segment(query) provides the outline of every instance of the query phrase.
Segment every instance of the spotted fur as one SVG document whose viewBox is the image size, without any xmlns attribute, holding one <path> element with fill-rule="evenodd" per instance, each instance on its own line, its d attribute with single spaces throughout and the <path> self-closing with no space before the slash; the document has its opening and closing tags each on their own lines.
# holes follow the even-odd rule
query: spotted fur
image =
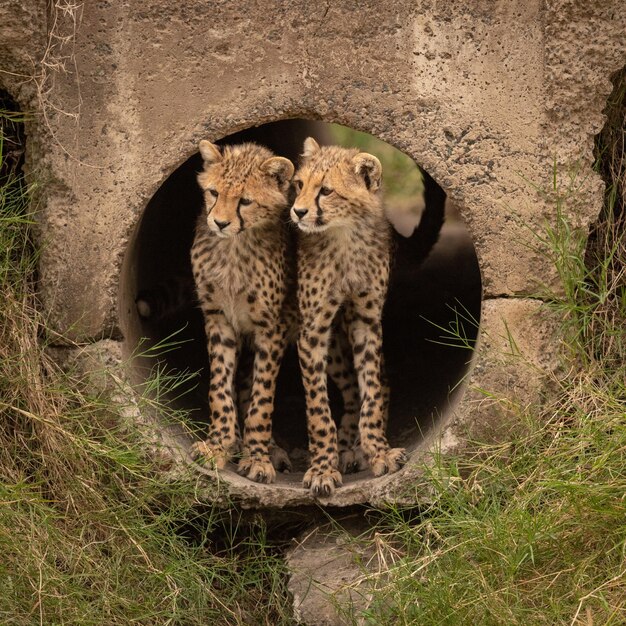
<svg viewBox="0 0 626 626">
<path fill-rule="evenodd" d="M 340 429 L 342 441 L 342 469 L 359 462 L 353 451 L 359 431 L 360 447 L 375 476 L 397 471 L 405 461 L 405 451 L 400 448 L 390 449 L 386 436 L 386 388 L 383 377 L 381 316 L 388 286 L 392 243 L 390 226 L 384 214 L 379 192 L 382 173 L 380 162 L 373 155 L 339 147 L 321 147 L 310 137 L 305 141 L 303 159 L 294 179 L 297 197 L 289 215 L 299 230 L 297 261 L 298 285 L 297 297 L 301 323 L 298 341 L 298 350 L 306 396 L 308 429 L 311 463 L 302 483 L 316 495 L 330 495 L 342 482 L 336 427 L 330 413 L 325 372 L 333 337 L 333 322 L 340 308 L 358 379 L 358 412 L 353 410 L 357 401 L 352 398 Z"/>
<path fill-rule="evenodd" d="M 198 219 L 191 254 L 192 268 L 199 304 L 203 313 L 210 361 L 210 420 L 208 438 L 193 445 L 194 454 L 208 459 L 220 468 L 238 451 L 236 382 L 235 378 L 238 356 L 244 340 L 249 339 L 254 349 L 254 359 L 251 390 L 242 405 L 247 406 L 243 432 L 243 449 L 238 469 L 239 473 L 257 482 L 272 482 L 276 476 L 270 457 L 272 418 L 276 378 L 286 345 L 288 328 L 294 326 L 296 313 L 290 293 L 294 288 L 292 255 L 284 213 L 288 203 L 289 185 L 294 169 L 290 161 L 254 144 L 219 147 L 207 141 L 200 141 L 200 151 L 204 161 L 204 171 L 197 177 L 204 194 L 204 207 Z"/>
</svg>

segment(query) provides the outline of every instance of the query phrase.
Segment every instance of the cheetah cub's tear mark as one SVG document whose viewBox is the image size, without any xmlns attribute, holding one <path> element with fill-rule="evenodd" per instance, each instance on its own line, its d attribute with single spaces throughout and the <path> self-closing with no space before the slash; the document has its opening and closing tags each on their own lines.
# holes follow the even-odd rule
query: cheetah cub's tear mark
<svg viewBox="0 0 626 626">
<path fill-rule="evenodd" d="M 209 390 L 210 420 L 207 440 L 193 444 L 192 453 L 221 468 L 241 449 L 238 472 L 254 481 L 268 483 L 276 478 L 270 455 L 278 458 L 277 463 L 289 464 L 272 444 L 272 419 L 276 378 L 286 345 L 288 328 L 294 326 L 296 311 L 289 294 L 295 288 L 292 273 L 293 262 L 284 212 L 288 205 L 288 194 L 294 166 L 288 159 L 274 156 L 268 149 L 249 143 L 221 148 L 207 141 L 201 141 L 199 146 L 205 169 L 197 177 L 204 194 L 204 205 L 196 225 L 195 237 L 191 251 L 191 263 L 199 305 L 203 313 L 210 363 L 210 385 Z M 251 389 L 243 404 L 246 408 L 243 441 L 239 441 L 236 410 L 237 404 L 235 377 L 238 358 L 244 341 L 250 341 L 254 351 Z"/>
<path fill-rule="evenodd" d="M 303 484 L 317 496 L 328 496 L 342 483 L 337 433 L 329 407 L 326 372 L 334 320 L 340 308 L 358 379 L 360 411 L 346 411 L 340 429 L 342 467 L 358 465 L 357 431 L 361 449 L 375 477 L 397 471 L 406 461 L 404 448 L 391 449 L 386 438 L 387 394 L 383 378 L 381 317 L 389 280 L 391 249 L 391 228 L 384 214 L 379 192 L 382 173 L 380 162 L 374 155 L 334 146 L 320 147 L 313 138 L 305 140 L 302 162 L 294 178 L 297 196 L 289 215 L 299 230 L 297 261 L 298 271 L 298 305 L 301 319 L 298 341 L 298 351 L 305 390 L 311 466 L 305 474 Z"/>
</svg>

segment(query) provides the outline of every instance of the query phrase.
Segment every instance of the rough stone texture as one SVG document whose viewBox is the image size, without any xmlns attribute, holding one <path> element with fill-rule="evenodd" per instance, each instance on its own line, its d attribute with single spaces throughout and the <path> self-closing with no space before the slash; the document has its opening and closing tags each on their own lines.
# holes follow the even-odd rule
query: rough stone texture
<svg viewBox="0 0 626 626">
<path fill-rule="evenodd" d="M 294 617 L 297 622 L 309 626 L 341 626 L 355 623 L 354 618 L 361 612 L 367 609 L 378 580 L 376 575 L 381 569 L 382 564 L 374 548 L 366 520 L 350 520 L 339 528 L 318 527 L 293 541 L 293 546 L 286 551 L 286 563 L 289 570 L 288 588 L 293 597 Z M 357 625 L 364 622 L 357 619 Z"/>
<path fill-rule="evenodd" d="M 46 30 L 47 23 L 45 2 L 38 0 L 1 0 L 0 5 L 0 88 L 7 89 L 15 96 L 19 95 L 23 105 L 37 90 L 36 84 L 41 77 L 41 61 L 45 56 Z"/>
<path fill-rule="evenodd" d="M 123 263 L 146 204 L 169 175 L 196 150 L 200 138 L 216 139 L 246 127 L 291 116 L 335 121 L 371 133 L 405 151 L 428 170 L 456 202 L 471 232 L 481 265 L 485 302 L 478 349 L 467 395 L 440 426 L 443 449 L 453 449 L 460 437 L 480 424 L 484 432 L 501 420 L 503 404 L 483 398 L 474 387 L 505 394 L 515 392 L 520 403 L 529 403 L 541 390 L 537 369 L 524 367 L 522 357 L 501 357 L 509 331 L 527 360 L 544 367 L 544 356 L 555 353 L 549 338 L 551 323 L 540 319 L 541 303 L 505 297 L 533 294 L 538 283 L 555 281 L 549 261 L 536 248 L 531 232 L 554 218 L 554 198 L 535 189 L 550 190 L 555 159 L 559 183 L 566 184 L 577 170 L 577 195 L 565 209 L 584 229 L 600 210 L 603 186 L 592 170 L 592 140 L 602 124 L 602 109 L 611 87 L 608 77 L 626 63 L 626 5 L 623 1 L 517 0 L 432 2 L 428 0 L 367 1 L 356 12 L 352 0 L 318 4 L 297 0 L 288 3 L 220 1 L 210 2 L 150 0 L 87 2 L 78 13 L 47 9 L 43 0 L 22 3 L 6 0 L 0 7 L 0 79 L 24 105 L 35 108 L 36 121 L 29 126 L 29 172 L 46 185 L 38 227 L 43 248 L 39 270 L 42 300 L 49 321 L 61 333 L 79 341 L 115 337 L 125 357 L 135 348 L 123 339 L 132 335 L 132 268 Z M 233 475 L 226 487 L 247 506 L 300 504 L 311 501 L 295 480 L 278 486 L 258 486 Z M 394 477 L 348 483 L 331 502 L 338 504 L 397 498 L 416 471 L 410 466 Z M 47 49 L 44 102 L 13 75 L 41 74 L 38 62 L 46 53 L 46 35 L 53 45 Z M 412 454 L 416 461 L 437 441 L 433 432 Z"/>
<path fill-rule="evenodd" d="M 626 34 L 626 9 L 622 2 L 578 2 L 571 0 L 546 3 L 544 32 L 548 44 L 545 51 L 546 95 L 546 119 L 543 127 L 548 149 L 553 152 L 564 180 L 568 180 L 568 169 L 578 162 L 583 176 L 584 169 L 593 159 L 593 136 L 601 130 L 605 120 L 602 111 L 611 88 L 610 75 L 625 66 Z M 592 194 L 596 193 L 597 180 L 590 188 Z"/>
</svg>

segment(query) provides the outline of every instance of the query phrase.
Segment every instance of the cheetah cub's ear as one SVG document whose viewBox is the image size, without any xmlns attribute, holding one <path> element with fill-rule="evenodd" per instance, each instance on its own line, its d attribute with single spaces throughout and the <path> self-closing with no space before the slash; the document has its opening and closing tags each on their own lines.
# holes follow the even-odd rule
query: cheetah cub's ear
<svg viewBox="0 0 626 626">
<path fill-rule="evenodd" d="M 382 181 L 382 167 L 380 162 L 377 157 L 367 153 L 358 153 L 353 159 L 354 171 L 364 182 L 368 190 L 374 193 L 380 188 Z"/>
<path fill-rule="evenodd" d="M 209 141 L 205 140 L 201 140 L 199 144 L 199 150 L 202 157 L 206 165 L 210 165 L 219 161 L 222 159 L 222 154 L 219 147 Z"/>
<path fill-rule="evenodd" d="M 320 150 L 320 147 L 316 140 L 309 136 L 304 142 L 303 148 L 303 152 L 302 156 L 306 159 L 310 158 L 314 154 Z"/>
<path fill-rule="evenodd" d="M 294 166 L 291 161 L 283 157 L 271 157 L 263 162 L 260 167 L 261 171 L 277 180 L 280 190 L 286 191 L 294 174 Z"/>
</svg>

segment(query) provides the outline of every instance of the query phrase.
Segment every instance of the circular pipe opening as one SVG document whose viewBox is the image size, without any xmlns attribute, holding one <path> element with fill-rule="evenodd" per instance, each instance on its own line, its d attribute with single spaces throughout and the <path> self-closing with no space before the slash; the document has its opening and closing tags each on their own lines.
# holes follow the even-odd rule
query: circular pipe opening
<svg viewBox="0 0 626 626">
<path fill-rule="evenodd" d="M 437 183 L 404 154 L 372 136 L 337 125 L 305 120 L 284 120 L 250 128 L 225 137 L 216 143 L 229 144 L 254 141 L 297 163 L 305 137 L 314 136 L 320 144 L 355 145 L 378 156 L 383 164 L 386 210 L 394 226 L 395 258 L 383 321 L 385 363 L 390 386 L 388 437 L 391 445 L 417 452 L 434 426 L 442 422 L 458 399 L 478 332 L 481 303 L 481 285 L 479 265 L 471 238 L 460 216 Z M 195 223 L 203 201 L 196 177 L 203 166 L 198 152 L 182 164 L 168 178 L 149 201 L 126 253 L 121 301 L 127 352 L 144 354 L 134 359 L 134 381 L 144 382 L 158 370 L 167 375 L 179 375 L 182 382 L 164 395 L 171 407 L 183 411 L 189 424 L 198 425 L 198 437 L 207 431 L 209 368 L 202 314 L 195 305 L 189 253 L 193 240 Z M 283 360 L 277 386 L 273 430 L 276 441 L 290 454 L 294 471 L 290 475 L 278 474 L 276 486 L 299 486 L 306 466 L 307 441 L 305 403 L 295 345 L 289 348 Z M 156 320 L 140 318 L 134 304 L 137 294 L 161 288 L 165 283 L 180 305 Z M 341 396 L 329 382 L 332 415 L 341 416 Z M 369 470 L 343 477 L 346 483 L 373 478 Z"/>
</svg>

